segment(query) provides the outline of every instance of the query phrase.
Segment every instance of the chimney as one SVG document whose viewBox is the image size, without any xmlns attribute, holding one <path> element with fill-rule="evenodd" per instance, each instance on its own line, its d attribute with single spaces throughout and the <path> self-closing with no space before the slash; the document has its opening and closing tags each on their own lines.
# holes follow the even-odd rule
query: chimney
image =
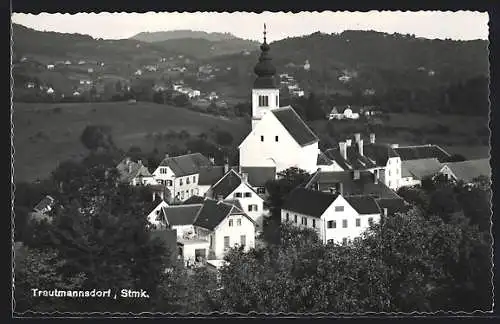
<svg viewBox="0 0 500 324">
<path fill-rule="evenodd" d="M 374 184 L 378 184 L 379 171 L 380 170 L 376 169 L 374 171 Z"/>
<path fill-rule="evenodd" d="M 370 143 L 373 144 L 375 143 L 375 133 L 370 133 Z"/>
<path fill-rule="evenodd" d="M 342 157 L 347 160 L 347 146 L 346 142 L 339 142 L 339 146 L 340 152 Z"/>
<path fill-rule="evenodd" d="M 359 143 L 359 142 L 361 139 L 361 133 L 355 133 L 354 135 L 355 139 L 355 143 Z"/>
<path fill-rule="evenodd" d="M 216 197 L 218 202 L 224 201 L 222 200 L 224 199 L 223 195 L 217 195 L 217 197 Z"/>
<path fill-rule="evenodd" d="M 360 178 L 360 171 L 358 170 L 354 170 L 353 173 L 353 179 L 355 180 L 359 180 Z"/>
<path fill-rule="evenodd" d="M 248 173 L 241 173 L 242 178 L 245 183 L 248 183 Z"/>
<path fill-rule="evenodd" d="M 129 165 L 131 161 L 131 158 L 130 157 L 126 157 L 125 160 L 126 165 Z"/>
<path fill-rule="evenodd" d="M 169 158 L 169 154 L 167 152 L 165 155 L 165 159 Z"/>
<path fill-rule="evenodd" d="M 352 139 L 346 139 L 346 143 L 347 147 L 350 147 L 352 144 Z"/>
<path fill-rule="evenodd" d="M 133 167 L 132 163 L 128 163 L 128 172 L 131 173 L 132 171 L 132 165 Z"/>
<path fill-rule="evenodd" d="M 383 208 L 383 215 L 386 216 L 388 215 L 388 208 Z"/>
<path fill-rule="evenodd" d="M 336 192 L 340 194 L 341 195 L 343 195 L 343 183 L 339 182 L 340 183 L 336 183 Z"/>
<path fill-rule="evenodd" d="M 358 147 L 359 153 L 362 157 L 364 155 L 363 152 L 363 141 L 361 138 L 358 142 Z"/>
<path fill-rule="evenodd" d="M 229 163 L 227 159 L 226 159 L 224 163 L 224 174 L 226 174 L 229 170 Z"/>
<path fill-rule="evenodd" d="M 215 164 L 215 161 L 214 157 L 209 157 L 209 160 L 211 164 Z"/>
</svg>

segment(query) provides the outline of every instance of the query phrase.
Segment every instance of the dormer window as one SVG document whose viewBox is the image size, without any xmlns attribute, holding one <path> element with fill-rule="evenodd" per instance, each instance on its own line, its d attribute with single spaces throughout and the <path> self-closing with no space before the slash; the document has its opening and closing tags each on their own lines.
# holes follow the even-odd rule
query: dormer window
<svg viewBox="0 0 500 324">
<path fill-rule="evenodd" d="M 268 96 L 264 96 L 263 95 L 259 96 L 259 107 L 268 107 L 269 105 L 269 100 Z"/>
</svg>

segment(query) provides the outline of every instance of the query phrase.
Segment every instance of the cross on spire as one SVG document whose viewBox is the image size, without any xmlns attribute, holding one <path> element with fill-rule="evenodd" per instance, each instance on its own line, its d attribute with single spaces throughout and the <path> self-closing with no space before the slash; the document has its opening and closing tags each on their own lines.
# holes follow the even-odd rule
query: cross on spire
<svg viewBox="0 0 500 324">
<path fill-rule="evenodd" d="M 266 25 L 264 22 L 264 33 L 263 31 L 264 37 L 264 43 L 266 43 Z"/>
</svg>

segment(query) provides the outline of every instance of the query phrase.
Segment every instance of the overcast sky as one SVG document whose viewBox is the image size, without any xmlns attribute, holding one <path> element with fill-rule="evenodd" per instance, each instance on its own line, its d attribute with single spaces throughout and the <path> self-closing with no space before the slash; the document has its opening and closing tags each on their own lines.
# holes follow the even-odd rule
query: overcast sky
<svg viewBox="0 0 500 324">
<path fill-rule="evenodd" d="M 229 32 L 238 37 L 262 41 L 263 23 L 267 24 L 269 42 L 284 38 L 310 34 L 318 31 L 326 33 L 339 33 L 345 30 L 372 30 L 389 33 L 414 34 L 418 37 L 433 38 L 447 38 L 464 40 L 488 38 L 488 12 L 466 12 L 468 11 L 450 12 L 425 11 L 417 12 L 382 12 L 372 11 L 362 12 L 282 13 L 265 12 L 260 14 L 250 13 L 144 13 L 99 13 L 61 14 L 12 14 L 12 21 L 37 30 L 86 34 L 96 38 L 115 39 L 128 38 L 140 32 L 163 31 L 185 29 L 213 32 Z"/>
</svg>

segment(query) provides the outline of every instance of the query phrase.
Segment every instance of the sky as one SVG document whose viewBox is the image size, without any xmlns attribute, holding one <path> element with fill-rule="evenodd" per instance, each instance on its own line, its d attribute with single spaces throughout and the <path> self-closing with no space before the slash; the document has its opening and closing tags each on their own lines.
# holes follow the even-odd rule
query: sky
<svg viewBox="0 0 500 324">
<path fill-rule="evenodd" d="M 262 41 L 263 23 L 267 25 L 267 40 L 270 42 L 285 38 L 306 35 L 319 31 L 325 33 L 339 33 L 345 30 L 371 30 L 389 33 L 413 34 L 417 37 L 463 40 L 480 39 L 488 39 L 488 13 L 467 11 L 448 12 L 430 11 L 408 12 L 374 11 L 363 12 L 326 12 L 277 13 L 265 12 L 259 14 L 242 12 L 236 13 L 212 13 L 208 12 L 186 13 L 158 13 L 154 12 L 142 13 L 100 13 L 54 14 L 43 13 L 38 15 L 13 13 L 11 21 L 37 30 L 86 34 L 95 38 L 114 39 L 128 38 L 138 33 L 186 29 L 210 32 L 229 32 L 240 38 Z"/>
</svg>

